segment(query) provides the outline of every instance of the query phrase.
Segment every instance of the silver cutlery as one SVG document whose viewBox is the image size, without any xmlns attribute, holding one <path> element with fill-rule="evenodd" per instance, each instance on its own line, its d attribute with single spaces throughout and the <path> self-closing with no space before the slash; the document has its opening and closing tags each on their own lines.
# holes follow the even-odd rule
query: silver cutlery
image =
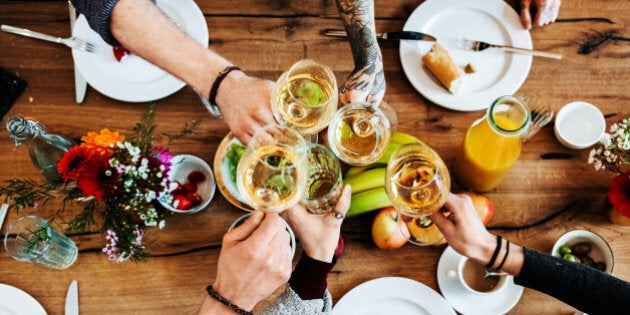
<svg viewBox="0 0 630 315">
<path fill-rule="evenodd" d="M 424 33 L 413 31 L 399 31 L 395 32 L 391 32 L 377 33 L 376 36 L 378 38 L 388 40 L 415 40 L 436 41 L 436 38 L 430 35 Z M 347 34 L 345 30 L 337 29 L 324 29 L 324 35 L 334 37 L 347 37 Z"/>
<path fill-rule="evenodd" d="M 508 275 L 507 273 L 498 271 L 492 271 L 486 270 L 485 273 L 485 277 L 496 276 L 503 276 Z"/>
<path fill-rule="evenodd" d="M 550 105 L 544 105 L 539 108 L 534 106 L 531 110 L 531 122 L 529 127 L 521 136 L 522 143 L 528 140 L 534 135 L 539 132 L 539 130 L 550 122 L 554 116 L 554 112 Z"/>
<path fill-rule="evenodd" d="M 77 280 L 73 280 L 69 286 L 66 297 L 65 306 L 65 315 L 79 315 L 79 311 L 78 290 L 78 285 Z"/>
<path fill-rule="evenodd" d="M 2 227 L 2 225 L 8 211 L 9 205 L 5 203 L 3 203 L 1 207 L 0 205 L 0 230 Z"/>
<path fill-rule="evenodd" d="M 477 41 L 464 38 L 459 38 L 457 41 L 457 45 L 462 48 L 468 50 L 477 51 L 481 51 L 485 50 L 489 48 L 499 48 L 505 51 L 537 56 L 549 58 L 560 59 L 562 58 L 562 54 L 556 53 L 537 51 L 528 49 L 520 48 L 504 45 L 500 45 L 492 44 L 481 41 Z"/>
<path fill-rule="evenodd" d="M 7 25 L 1 25 L 0 29 L 7 32 L 20 35 L 39 39 L 52 42 L 59 43 L 63 44 L 71 48 L 76 49 L 81 51 L 94 52 L 96 51 L 96 46 L 93 44 L 83 39 L 75 37 L 63 38 L 56 37 L 32 31 L 27 29 L 19 28 Z"/>
<path fill-rule="evenodd" d="M 76 103 L 82 103 L 84 99 L 87 87 L 87 82 L 80 72 L 77 68 L 76 61 L 73 64 L 74 69 L 75 89 L 75 97 Z M 71 34 L 73 31 L 75 22 L 76 22 L 77 13 L 75 8 L 69 0 L 68 2 L 69 10 L 70 24 Z"/>
</svg>

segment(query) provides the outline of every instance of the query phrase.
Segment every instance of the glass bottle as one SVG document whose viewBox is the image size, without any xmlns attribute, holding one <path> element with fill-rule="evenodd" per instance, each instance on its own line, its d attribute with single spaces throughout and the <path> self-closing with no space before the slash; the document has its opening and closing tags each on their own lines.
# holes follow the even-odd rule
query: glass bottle
<svg viewBox="0 0 630 315">
<path fill-rule="evenodd" d="M 487 110 L 486 115 L 473 123 L 467 132 L 461 147 L 454 157 L 453 172 L 458 181 L 466 187 L 478 192 L 486 192 L 497 187 L 520 155 L 522 143 L 521 136 L 529 127 L 531 119 L 531 114 L 527 105 L 521 99 L 511 96 L 501 96 L 495 100 Z"/>
<path fill-rule="evenodd" d="M 72 141 L 58 135 L 52 134 L 47 134 L 44 126 L 35 120 L 27 119 L 20 116 L 11 117 L 7 122 L 6 127 L 14 144 L 18 147 L 22 144 L 27 144 L 29 148 L 29 154 L 33 163 L 44 177 L 50 182 L 57 182 L 61 180 L 61 176 L 57 173 L 57 165 L 59 161 L 70 148 L 75 145 Z"/>
</svg>

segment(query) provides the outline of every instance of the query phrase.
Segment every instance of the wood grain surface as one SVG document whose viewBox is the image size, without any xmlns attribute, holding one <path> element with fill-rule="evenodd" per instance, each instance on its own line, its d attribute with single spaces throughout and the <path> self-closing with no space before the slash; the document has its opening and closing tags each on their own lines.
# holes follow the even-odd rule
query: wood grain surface
<svg viewBox="0 0 630 315">
<path fill-rule="evenodd" d="M 77 262 L 67 270 L 58 271 L 12 260 L 4 249 L 0 250 L 0 282 L 20 288 L 35 297 L 50 314 L 62 314 L 67 287 L 72 279 L 78 279 L 81 314 L 188 314 L 196 312 L 204 296 L 206 286 L 214 281 L 222 236 L 232 222 L 243 213 L 218 193 L 209 208 L 194 215 L 172 215 L 163 231 L 147 230 L 143 240 L 153 257 L 144 263 L 109 263 L 101 251 L 105 241 L 97 229 L 70 236 L 81 248 Z M 0 37 L 0 66 L 28 80 L 28 87 L 9 113 L 35 117 L 46 125 L 49 131 L 73 138 L 104 127 L 127 134 L 151 103 L 157 104 L 155 145 L 166 145 L 167 135 L 178 134 L 184 123 L 202 119 L 194 134 L 169 146 L 173 153 L 193 153 L 212 163 L 217 146 L 228 130 L 224 122 L 212 118 L 191 89 L 187 87 L 168 97 L 150 103 L 126 103 L 114 100 L 89 87 L 84 104 L 74 103 L 73 60 L 67 47 L 1 32 Z M 486 194 L 494 201 L 496 212 L 490 225 L 522 225 L 536 221 L 574 202 L 572 209 L 543 225 L 519 231 L 495 231 L 511 241 L 548 253 L 558 237 L 569 230 L 586 229 L 599 233 L 609 242 L 615 255 L 614 276 L 630 279 L 630 227 L 611 225 L 606 216 L 605 196 L 612 173 L 595 171 L 587 162 L 588 150 L 575 151 L 563 148 L 554 137 L 553 126 L 549 125 L 524 145 L 521 157 L 498 188 Z M 353 65 L 349 44 L 344 40 L 324 37 L 321 33 L 324 28 L 342 28 L 334 1 L 258 1 L 246 0 L 224 1 L 196 0 L 208 23 L 210 47 L 250 74 L 275 81 L 292 63 L 309 57 L 330 66 L 340 82 L 352 71 Z M 589 1 L 574 0 L 562 2 L 560 18 L 607 17 L 615 24 L 596 22 L 557 23 L 530 31 L 535 49 L 563 53 L 563 60 L 534 58 L 530 73 L 518 93 L 544 101 L 557 111 L 565 104 L 578 100 L 593 103 L 607 115 L 608 126 L 628 113 L 630 78 L 630 45 L 626 42 L 609 42 L 587 56 L 576 53 L 588 32 L 618 30 L 620 36 L 629 37 L 630 2 L 626 0 Z M 343 228 L 347 249 L 328 278 L 329 289 L 335 302 L 354 287 L 371 279 L 388 276 L 408 277 L 439 291 L 436 274 L 438 260 L 445 247 L 419 247 L 409 244 L 395 251 L 380 251 L 371 241 L 370 230 L 373 214 L 368 214 L 345 221 Z M 456 112 L 435 105 L 425 99 L 412 87 L 402 70 L 397 42 L 381 42 L 387 86 L 384 99 L 396 109 L 399 118 L 398 129 L 421 138 L 438 152 L 449 165 L 469 125 L 484 112 Z M 66 1 L 16 1 L 0 1 L 0 23 L 63 37 L 70 35 Z M 0 181 L 38 176 L 24 147 L 14 148 L 3 127 L 0 136 Z M 400 31 L 411 12 L 423 1 L 416 0 L 376 0 L 377 31 Z M 575 309 L 546 295 L 527 289 L 510 314 L 573 314 Z M 47 218 L 55 213 L 59 204 L 53 203 L 9 214 L 1 233 L 14 219 L 31 213 Z M 78 213 L 79 208 L 68 208 L 56 222 Z M 564 159 L 547 159 L 555 154 L 564 155 Z M 456 182 L 452 191 L 462 191 Z"/>
</svg>

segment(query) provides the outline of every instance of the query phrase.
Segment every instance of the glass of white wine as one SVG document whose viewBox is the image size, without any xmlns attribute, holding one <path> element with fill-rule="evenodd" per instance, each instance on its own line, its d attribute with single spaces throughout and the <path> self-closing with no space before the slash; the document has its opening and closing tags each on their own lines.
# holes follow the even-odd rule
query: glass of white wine
<svg viewBox="0 0 630 315">
<path fill-rule="evenodd" d="M 341 195 L 343 183 L 341 165 L 337 157 L 326 147 L 320 144 L 309 144 L 307 156 L 308 158 L 308 176 L 305 191 L 300 202 L 309 213 L 316 214 L 323 214 L 330 213 L 335 207 Z"/>
<path fill-rule="evenodd" d="M 446 165 L 437 153 L 423 142 L 405 144 L 392 154 L 387 166 L 385 189 L 393 205 L 400 214 L 400 224 L 405 225 L 409 233 L 402 233 L 409 236 L 409 241 L 417 245 L 433 245 L 441 240 L 442 236 L 438 229 L 427 217 L 440 209 L 447 200 L 450 190 L 450 176 Z"/>
<path fill-rule="evenodd" d="M 295 130 L 305 137 L 313 136 L 327 127 L 331 120 L 333 115 L 337 108 L 338 98 L 337 83 L 332 70 L 328 67 L 310 59 L 306 59 L 297 62 L 278 79 L 275 90 L 272 96 L 272 112 L 277 122 Z"/>
<path fill-rule="evenodd" d="M 357 102 L 348 104 L 338 109 L 334 114 L 328 129 L 328 145 L 338 158 L 348 164 L 356 166 L 361 166 L 371 164 L 380 158 L 383 154 L 390 140 L 391 135 L 395 132 L 397 121 L 396 115 L 393 109 L 386 103 L 373 104 L 365 102 Z"/>
<path fill-rule="evenodd" d="M 306 143 L 300 134 L 289 128 L 274 124 L 263 127 L 256 132 L 250 141 L 237 166 L 237 176 L 236 180 L 238 191 L 248 204 L 254 208 L 267 212 L 280 212 L 297 203 L 300 199 L 304 191 L 308 170 L 306 155 Z"/>
</svg>

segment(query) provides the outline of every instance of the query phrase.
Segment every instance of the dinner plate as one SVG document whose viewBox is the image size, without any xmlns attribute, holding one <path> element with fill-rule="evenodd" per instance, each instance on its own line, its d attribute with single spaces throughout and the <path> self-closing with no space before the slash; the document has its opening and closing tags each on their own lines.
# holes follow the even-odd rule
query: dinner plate
<svg viewBox="0 0 630 315">
<path fill-rule="evenodd" d="M 458 261 L 462 256 L 456 252 L 452 247 L 448 246 L 444 251 L 440 258 L 438 265 L 437 274 L 438 285 L 444 297 L 458 313 L 466 315 L 495 315 L 508 313 L 518 302 L 523 292 L 523 287 L 515 284 L 512 276 L 508 276 L 506 285 L 498 291 L 482 295 L 476 294 L 466 290 L 457 278 L 447 277 L 448 271 L 457 270 Z"/>
<path fill-rule="evenodd" d="M 43 307 L 31 296 L 27 293 L 19 289 L 9 285 L 4 284 L 0 284 L 0 314 L 27 314 L 32 315 L 47 314 Z"/>
<path fill-rule="evenodd" d="M 239 193 L 235 183 L 230 179 L 228 166 L 229 164 L 228 159 L 224 158 L 229 146 L 233 143 L 242 144 L 230 131 L 221 141 L 217 149 L 214 159 L 213 167 L 215 171 L 216 182 L 220 192 L 231 204 L 243 210 L 250 212 L 254 210 L 248 205 L 246 203 Z"/>
<path fill-rule="evenodd" d="M 445 299 L 435 291 L 422 283 L 410 279 L 399 277 L 384 277 L 365 282 L 354 288 L 342 297 L 333 308 L 332 314 L 345 315 L 359 314 L 363 315 L 378 314 L 417 315 L 431 314 L 434 315 L 455 315 L 454 311 Z"/>
<path fill-rule="evenodd" d="M 423 64 L 422 58 L 430 49 L 434 42 L 406 40 L 400 42 L 400 56 L 403 69 L 408 79 L 415 89 L 431 102 L 453 110 L 462 111 L 473 111 L 485 109 L 499 96 L 512 94 L 518 90 L 528 75 L 533 56 L 506 52 L 499 49 L 490 48 L 480 52 L 468 51 L 457 46 L 457 40 L 462 37 L 474 40 L 480 40 L 495 44 L 502 44 L 531 49 L 532 43 L 529 32 L 522 27 L 518 14 L 502 0 L 476 0 L 472 1 L 450 0 L 427 0 L 415 9 L 406 22 L 404 30 L 424 32 L 437 38 L 438 43 L 447 49 L 457 65 L 463 67 L 470 63 L 476 70 L 473 74 L 464 74 L 465 84 L 459 94 L 451 94 Z"/>
<path fill-rule="evenodd" d="M 144 102 L 156 100 L 170 95 L 185 86 L 184 82 L 138 56 L 131 54 L 121 61 L 117 61 L 113 54 L 112 47 L 108 44 L 94 31 L 90 28 L 85 17 L 81 14 L 74 25 L 73 36 L 81 37 L 97 45 L 97 51 L 94 53 L 72 50 L 75 64 L 90 86 L 105 95 L 114 99 L 130 102 Z M 158 0 L 157 4 L 177 25 L 194 39 L 206 47 L 208 46 L 208 29 L 204 16 L 193 0 Z"/>
</svg>

